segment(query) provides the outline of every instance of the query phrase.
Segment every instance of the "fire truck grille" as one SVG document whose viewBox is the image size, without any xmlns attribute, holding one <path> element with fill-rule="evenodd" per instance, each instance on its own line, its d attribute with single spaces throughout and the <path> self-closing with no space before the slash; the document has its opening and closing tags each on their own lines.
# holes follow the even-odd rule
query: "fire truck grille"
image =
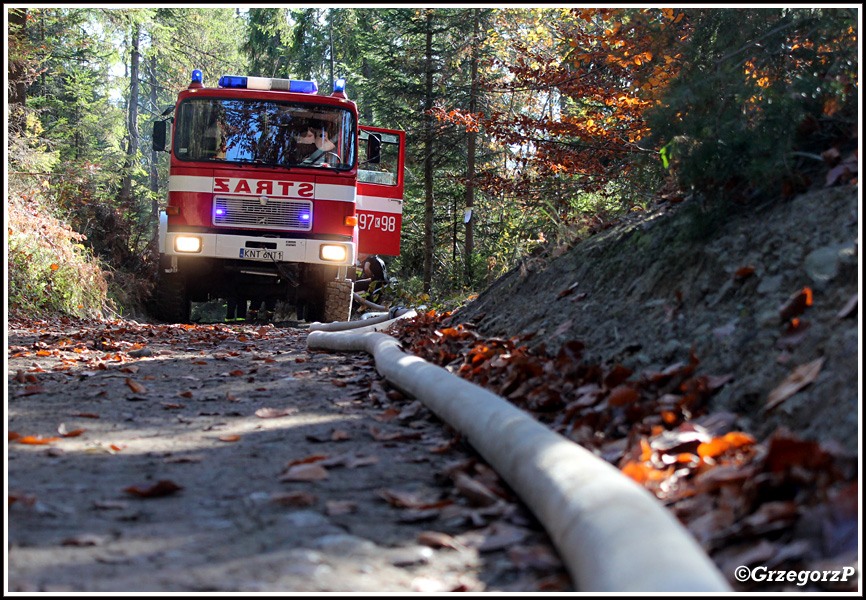
<svg viewBox="0 0 866 600">
<path fill-rule="evenodd" d="M 258 197 L 215 197 L 214 201 L 213 222 L 215 226 L 228 226 L 253 227 L 263 229 L 275 229 L 309 231 L 312 227 L 312 202 L 299 200 L 265 199 Z"/>
</svg>

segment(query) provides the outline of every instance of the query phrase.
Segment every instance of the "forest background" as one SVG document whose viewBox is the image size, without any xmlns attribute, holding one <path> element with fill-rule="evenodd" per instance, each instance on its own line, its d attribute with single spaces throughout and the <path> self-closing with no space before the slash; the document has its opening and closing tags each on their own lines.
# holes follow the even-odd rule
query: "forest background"
<svg viewBox="0 0 866 600">
<path fill-rule="evenodd" d="M 6 190 L 8 308 L 26 314 L 53 312 L 86 317 L 135 314 L 145 305 L 155 279 L 157 214 L 167 198 L 168 159 L 150 150 L 152 123 L 163 118 L 196 69 L 202 69 L 207 87 L 225 74 L 314 79 L 325 94 L 338 76 L 348 78 L 348 96 L 357 102 L 363 124 L 407 131 L 406 191 L 401 255 L 388 261 L 405 295 L 442 304 L 483 289 L 532 249 L 570 243 L 632 213 L 645 211 L 658 199 L 676 203 L 691 196 L 706 228 L 717 226 L 728 206 L 743 206 L 762 198 L 791 196 L 810 187 L 818 172 L 855 146 L 859 101 L 859 5 L 832 7 L 597 9 L 521 8 L 87 8 L 7 8 L 4 16 L 7 39 Z M 822 156 L 809 150 L 829 147 Z"/>
</svg>

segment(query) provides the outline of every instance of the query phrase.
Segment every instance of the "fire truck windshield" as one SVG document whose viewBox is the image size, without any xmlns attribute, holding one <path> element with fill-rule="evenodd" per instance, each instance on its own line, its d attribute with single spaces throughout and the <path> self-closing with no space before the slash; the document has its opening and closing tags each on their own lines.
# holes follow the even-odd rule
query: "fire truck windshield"
<svg viewBox="0 0 866 600">
<path fill-rule="evenodd" d="M 273 166 L 350 169 L 355 161 L 355 119 L 349 110 L 331 106 L 258 100 L 247 100 L 197 97 L 185 100 L 179 106 L 173 146 L 175 154 L 180 160 L 191 161 L 258 163 Z"/>
</svg>

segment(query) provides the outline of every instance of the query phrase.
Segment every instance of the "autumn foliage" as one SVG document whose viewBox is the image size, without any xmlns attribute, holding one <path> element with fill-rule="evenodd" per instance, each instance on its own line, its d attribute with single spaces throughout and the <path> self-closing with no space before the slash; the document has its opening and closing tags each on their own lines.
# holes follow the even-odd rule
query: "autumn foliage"
<svg viewBox="0 0 866 600">
<path fill-rule="evenodd" d="M 856 16 L 846 9 L 703 9 L 669 8 L 627 9 L 556 9 L 517 24 L 499 41 L 510 50 L 494 65 L 508 76 L 489 91 L 511 99 L 488 111 L 469 114 L 457 107 L 438 107 L 436 117 L 488 135 L 496 142 L 514 149 L 513 172 L 487 170 L 477 183 L 488 192 L 531 196 L 544 180 L 567 181 L 573 191 L 601 192 L 612 182 L 654 181 L 656 187 L 666 175 L 680 187 L 708 195 L 744 200 L 761 191 L 787 195 L 809 184 L 818 165 L 791 156 L 791 151 L 817 156 L 831 148 L 852 147 L 856 117 Z"/>
<path fill-rule="evenodd" d="M 856 511 L 850 502 L 857 494 L 855 459 L 831 445 L 803 440 L 781 428 L 763 442 L 733 428 L 737 414 L 707 411 L 709 400 L 732 376 L 699 374 L 700 359 L 691 352 L 689 360 L 655 372 L 634 373 L 621 365 L 598 365 L 583 360 L 584 346 L 579 340 L 567 341 L 555 355 L 549 355 L 543 347 L 531 352 L 525 344 L 531 337 L 487 338 L 475 332 L 471 324 L 452 325 L 450 315 L 430 312 L 391 328 L 406 349 L 511 401 L 557 432 L 583 446 L 614 465 L 669 506 L 711 554 L 717 550 L 726 552 L 714 557 L 721 567 L 743 564 L 750 552 L 787 553 L 790 560 L 808 562 L 835 555 L 851 545 L 848 529 L 856 522 Z M 815 531 L 779 535 L 793 529 L 798 522 L 815 524 Z M 773 394 L 784 396 L 787 384 L 783 383 Z M 818 515 L 828 515 L 829 521 L 817 522 Z"/>
</svg>

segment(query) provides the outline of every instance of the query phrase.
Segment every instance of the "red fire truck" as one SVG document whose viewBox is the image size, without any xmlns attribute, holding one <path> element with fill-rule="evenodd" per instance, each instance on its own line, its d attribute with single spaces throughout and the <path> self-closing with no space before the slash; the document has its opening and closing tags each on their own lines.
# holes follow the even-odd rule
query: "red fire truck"
<svg viewBox="0 0 866 600">
<path fill-rule="evenodd" d="M 298 318 L 307 321 L 346 320 L 350 317 L 355 263 L 359 254 L 395 255 L 399 254 L 403 195 L 404 132 L 358 125 L 358 107 L 346 97 L 344 79 L 336 81 L 331 95 L 320 94 L 314 81 L 223 75 L 217 88 L 204 87 L 201 70 L 194 70 L 189 87 L 179 93 L 171 118 L 154 123 L 153 149 L 170 152 L 168 203 L 160 215 L 159 240 L 160 264 L 154 300 L 158 317 L 171 322 L 189 322 L 191 303 L 219 298 L 254 303 L 281 300 L 296 305 Z M 171 123 L 171 143 L 166 138 Z"/>
</svg>

